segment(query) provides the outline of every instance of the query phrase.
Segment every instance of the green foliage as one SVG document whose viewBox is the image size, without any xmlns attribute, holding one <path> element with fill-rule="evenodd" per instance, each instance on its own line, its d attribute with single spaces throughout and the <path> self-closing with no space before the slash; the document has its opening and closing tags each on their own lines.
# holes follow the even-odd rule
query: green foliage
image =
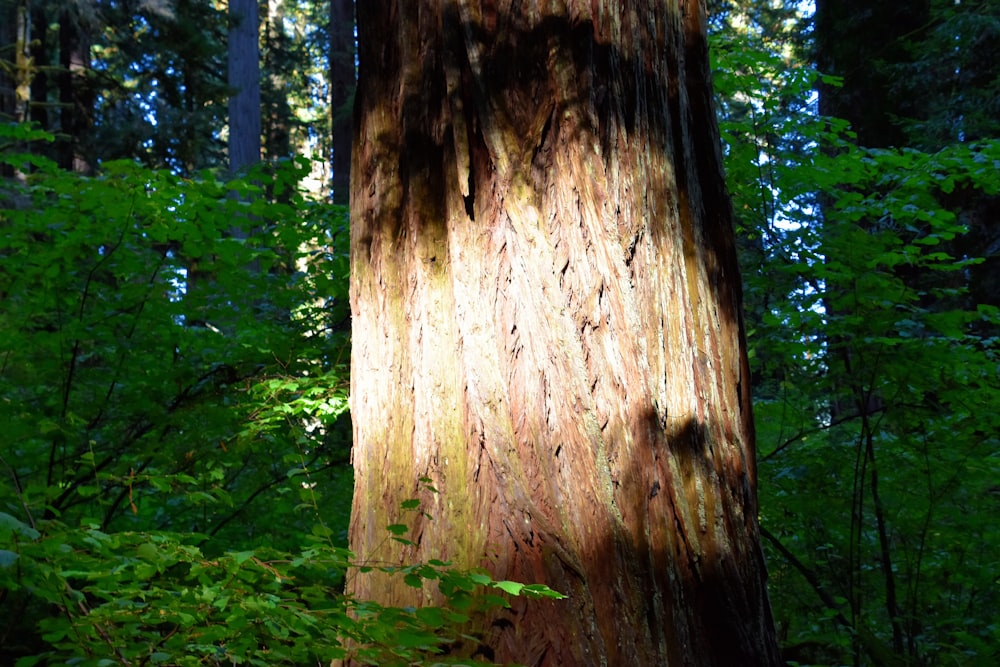
<svg viewBox="0 0 1000 667">
<path fill-rule="evenodd" d="M 282 0 L 261 7 L 261 66 L 262 120 L 264 124 L 263 154 L 272 157 L 285 156 L 296 149 L 309 150 L 318 155 L 329 155 L 328 98 L 329 59 L 327 55 L 330 39 L 328 24 L 330 20 L 328 3 L 306 2 L 302 0 Z"/>
<path fill-rule="evenodd" d="M 1000 394 L 997 308 L 971 297 L 971 273 L 982 260 L 963 241 L 969 229 L 958 195 L 995 196 L 1000 192 L 1000 142 L 957 143 L 931 153 L 911 149 L 881 150 L 860 148 L 842 121 L 818 116 L 810 103 L 819 74 L 761 41 L 722 37 L 714 45 L 716 89 L 722 99 L 721 123 L 730 185 L 741 236 L 760 466 L 761 519 L 770 563 L 772 603 L 788 655 L 803 664 L 996 664 L 1000 639 L 994 608 L 1000 603 L 995 580 L 1000 544 L 992 519 L 997 510 L 996 480 L 1000 471 Z"/>
<path fill-rule="evenodd" d="M 952 0 L 930 0 L 929 5 L 929 19 L 921 29 L 905 36 L 902 42 L 907 57 L 902 62 L 879 63 L 892 79 L 891 95 L 920 100 L 923 108 L 920 118 L 899 119 L 913 145 L 926 150 L 933 150 L 954 141 L 982 141 L 997 137 L 1000 132 L 1000 74 L 992 64 L 1000 53 L 1000 6 L 990 2 L 956 2 Z"/>
<path fill-rule="evenodd" d="M 343 214 L 308 206 L 294 190 L 309 165 L 293 161 L 250 177 L 255 181 L 220 183 L 206 172 L 198 181 L 143 169 L 130 162 L 114 162 L 94 179 L 47 169 L 32 176 L 23 187 L 8 186 L 15 205 L 3 210 L 0 283 L 6 307 L 0 325 L 5 343 L 0 386 L 6 399 L 0 407 L 8 446 L 4 457 L 27 513 L 47 518 L 91 517 L 105 530 L 160 526 L 218 534 L 234 518 L 266 512 L 267 504 L 253 500 L 270 488 L 293 492 L 285 471 L 306 464 L 315 474 L 342 475 L 348 442 L 337 434 L 337 418 L 346 411 L 346 333 L 327 330 L 346 319 L 346 294 L 331 276 L 342 275 L 347 250 L 330 251 L 330 241 L 346 224 Z M 298 444 L 276 455 L 271 445 L 278 438 Z M 251 537 L 253 524 L 239 528 Z"/>
<path fill-rule="evenodd" d="M 91 19 L 92 54 L 96 65 L 90 84 L 96 92 L 95 117 L 91 151 L 98 160 L 137 159 L 150 167 L 167 167 L 185 174 L 204 167 L 217 167 L 225 162 L 225 143 L 219 141 L 219 133 L 227 121 L 227 101 L 230 93 L 226 76 L 227 12 L 208 0 L 175 0 L 174 2 L 104 3 Z"/>
<path fill-rule="evenodd" d="M 537 596 L 554 595 L 547 590 L 491 580 L 480 572 L 458 572 L 439 562 L 396 569 L 412 585 L 434 582 L 444 606 L 422 610 L 393 609 L 342 596 L 344 578 L 357 570 L 344 546 L 352 486 L 347 412 L 347 286 L 346 211 L 306 198 L 299 185 L 311 166 L 299 159 L 262 166 L 242 180 L 222 182 L 208 171 L 190 179 L 126 162 L 108 162 L 95 178 L 60 171 L 24 144 L 49 138 L 29 128 L 0 125 L 0 160 L 30 174 L 0 185 L 0 299 L 0 423 L 4 424 L 0 465 L 9 483 L 0 485 L 0 657 L 4 664 L 140 665 L 314 664 L 350 654 L 381 665 L 412 664 L 448 648 L 471 613 L 506 601 L 491 591 Z M 387 539 L 405 540 L 407 526 L 389 525 Z"/>
<path fill-rule="evenodd" d="M 418 609 L 397 609 L 342 596 L 343 577 L 355 569 L 346 550 L 332 547 L 323 536 L 313 536 L 298 553 L 279 552 L 267 547 L 207 556 L 199 545 L 207 536 L 164 532 L 103 532 L 94 524 L 73 528 L 49 521 L 43 534 L 7 514 L 0 514 L 0 526 L 12 554 L 0 563 L 0 584 L 13 595 L 28 595 L 57 612 L 38 620 L 38 630 L 46 648 L 17 661 L 19 667 L 69 660 L 82 666 L 157 664 L 180 665 L 283 665 L 316 664 L 349 657 L 379 665 L 448 664 L 440 654 L 463 637 L 457 628 L 485 609 L 508 605 L 507 599 L 488 590 L 539 598 L 561 597 L 546 588 L 494 581 L 482 571 L 460 572 L 441 562 L 379 569 L 405 578 L 411 586 L 437 585 L 443 605 Z"/>
</svg>

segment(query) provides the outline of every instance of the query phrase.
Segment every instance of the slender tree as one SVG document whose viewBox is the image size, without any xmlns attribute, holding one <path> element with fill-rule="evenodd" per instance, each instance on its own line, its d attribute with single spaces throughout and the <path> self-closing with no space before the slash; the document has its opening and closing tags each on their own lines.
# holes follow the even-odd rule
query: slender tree
<svg viewBox="0 0 1000 667">
<path fill-rule="evenodd" d="M 261 139 L 261 105 L 258 8 L 257 0 L 230 0 L 230 25 L 228 43 L 228 80 L 232 91 L 229 101 L 229 169 L 234 173 L 260 161 Z"/>
<path fill-rule="evenodd" d="M 329 57 L 330 105 L 332 139 L 332 185 L 334 201 L 346 205 L 349 191 L 352 135 L 351 124 L 356 75 L 355 70 L 354 0 L 329 0 Z"/>
<path fill-rule="evenodd" d="M 259 32 L 261 47 L 260 59 L 261 103 L 260 109 L 263 127 L 263 153 L 270 160 L 292 155 L 292 127 L 295 118 L 290 105 L 290 92 L 295 82 L 288 76 L 302 65 L 294 56 L 298 51 L 285 30 L 286 18 L 284 3 L 272 0 L 261 7 L 266 11 L 261 17 Z"/>
<path fill-rule="evenodd" d="M 4 117 L 16 122 L 28 121 L 28 105 L 31 94 L 31 85 L 34 72 L 30 49 L 31 37 L 31 18 L 28 4 L 22 0 L 4 8 L 6 27 L 2 33 L 5 39 L 4 51 L 9 53 L 9 60 L 4 63 L 5 77 L 0 82 L 0 100 L 4 104 L 0 110 Z"/>
<path fill-rule="evenodd" d="M 25 121 L 26 100 L 30 89 L 30 61 L 27 55 L 25 45 L 25 33 L 27 28 L 26 9 L 22 3 L 11 0 L 1 0 L 0 5 L 0 122 L 7 123 Z M 9 178 L 16 173 L 10 165 L 0 165 L 0 178 Z"/>
<path fill-rule="evenodd" d="M 59 163 L 65 168 L 83 172 L 90 171 L 92 161 L 91 132 L 94 116 L 94 97 L 92 85 L 87 78 L 90 69 L 91 41 L 89 32 L 95 28 L 82 13 L 83 3 L 75 7 L 62 8 L 59 12 L 59 70 L 58 81 L 60 108 L 60 127 L 67 140 L 60 146 Z"/>
<path fill-rule="evenodd" d="M 9 0 L 0 1 L 0 119 L 4 122 L 11 122 L 14 118 L 17 83 L 15 63 L 18 40 L 17 29 L 17 19 L 18 7 Z"/>
<path fill-rule="evenodd" d="M 544 583 L 569 595 L 564 602 L 514 601 L 512 608 L 473 622 L 478 644 L 455 650 L 530 665 L 775 665 L 778 661 L 759 548 L 749 379 L 742 338 L 740 282 L 711 97 L 703 4 L 644 0 L 480 5 L 459 0 L 385 0 L 357 5 L 360 61 L 351 180 L 352 405 L 356 485 L 349 541 L 358 558 L 373 563 L 400 563 L 432 557 L 489 569 L 496 577 Z M 395 605 L 422 605 L 435 597 L 375 570 L 350 580 L 349 593 Z M 401 500 L 420 497 L 428 516 L 416 519 L 409 547 L 383 538 Z"/>
</svg>

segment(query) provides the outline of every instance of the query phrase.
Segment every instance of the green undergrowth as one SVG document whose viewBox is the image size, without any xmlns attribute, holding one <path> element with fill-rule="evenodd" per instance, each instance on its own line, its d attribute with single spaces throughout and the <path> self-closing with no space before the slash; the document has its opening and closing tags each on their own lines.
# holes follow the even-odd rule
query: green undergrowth
<svg viewBox="0 0 1000 667">
<path fill-rule="evenodd" d="M 17 659 L 17 667 L 60 664 L 100 667 L 114 665 L 285 665 L 328 664 L 331 660 L 349 658 L 376 665 L 468 664 L 470 660 L 445 657 L 450 646 L 467 638 L 461 631 L 475 616 L 492 608 L 508 606 L 509 595 L 554 599 L 560 595 L 543 586 L 493 580 L 484 570 L 460 571 L 441 561 L 394 567 L 356 564 L 347 550 L 332 546 L 321 530 L 307 537 L 295 553 L 263 548 L 207 555 L 202 547 L 208 536 L 191 533 L 151 532 L 103 532 L 94 522 L 71 528 L 53 520 L 34 527 L 6 513 L 0 513 L 0 583 L 7 598 L 20 601 L 22 610 L 45 608 L 38 616 L 32 652 Z M 403 578 L 410 587 L 434 586 L 445 600 L 439 607 L 393 608 L 343 595 L 344 578 L 376 568 Z M 16 638 L 7 638 L 5 651 L 17 650 Z"/>
<path fill-rule="evenodd" d="M 390 608 L 344 595 L 345 580 L 380 563 L 356 563 L 345 547 L 353 483 L 349 461 L 347 212 L 308 193 L 301 185 L 313 166 L 304 158 L 265 164 L 237 179 L 210 170 L 189 178 L 123 161 L 105 163 L 90 177 L 57 169 L 37 148 L 52 137 L 22 124 L 0 127 L 0 328 L 0 665 L 315 665 L 350 656 L 375 665 L 447 664 L 445 651 L 462 637 L 459 627 L 485 608 L 506 604 L 507 595 L 555 596 L 549 589 L 493 580 L 483 571 L 460 571 L 440 561 L 386 569 L 413 586 L 434 586 L 445 604 L 421 609 Z M 406 540 L 406 523 L 387 527 L 386 540 Z M 401 513 L 419 509 L 408 501 Z"/>
</svg>

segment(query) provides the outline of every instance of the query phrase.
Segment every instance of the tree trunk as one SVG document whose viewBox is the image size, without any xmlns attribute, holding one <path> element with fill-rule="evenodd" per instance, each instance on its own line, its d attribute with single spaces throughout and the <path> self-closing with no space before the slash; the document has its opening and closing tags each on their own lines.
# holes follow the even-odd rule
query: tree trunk
<svg viewBox="0 0 1000 667">
<path fill-rule="evenodd" d="M 749 379 L 742 338 L 740 284 L 711 98 L 703 11 L 696 2 L 616 1 L 523 2 L 518 10 L 453 0 L 385 0 L 358 4 L 360 67 L 352 179 L 352 406 L 356 484 L 350 534 L 351 546 L 361 561 L 396 564 L 436 558 L 489 569 L 496 578 L 545 583 L 569 596 L 563 602 L 514 600 L 512 608 L 479 622 L 479 655 L 529 665 L 778 665 L 758 533 Z M 349 593 L 393 605 L 421 605 L 434 598 L 376 571 L 350 579 Z M 410 548 L 385 539 L 385 525 L 397 522 L 400 501 L 420 497 L 431 519 L 417 517 Z M 421 477 L 430 478 L 438 494 L 421 489 Z"/>
<path fill-rule="evenodd" d="M 285 158 L 294 154 L 292 146 L 292 127 L 294 120 L 294 115 L 289 103 L 289 83 L 282 68 L 281 59 L 287 56 L 282 52 L 288 49 L 289 44 L 284 34 L 286 17 L 284 4 L 278 0 L 269 0 L 264 6 L 265 15 L 262 20 L 260 35 L 263 45 L 261 61 L 266 84 L 261 91 L 261 113 L 263 120 L 263 154 L 269 159 Z"/>
<path fill-rule="evenodd" d="M 51 69 L 50 54 L 59 52 L 50 42 L 48 7 L 41 7 L 28 3 L 28 22 L 29 26 L 27 43 L 31 66 L 30 93 L 27 105 L 27 120 L 48 131 L 55 131 L 49 116 L 50 103 L 49 92 L 49 73 Z"/>
<path fill-rule="evenodd" d="M 83 173 L 91 172 L 93 157 L 93 147 L 91 137 L 95 101 L 91 83 L 88 79 L 90 64 L 91 41 L 90 36 L 95 27 L 84 24 L 84 18 L 76 11 L 69 8 L 59 11 L 59 38 L 60 70 L 59 74 L 60 124 L 62 131 L 67 137 L 59 149 L 59 165 L 65 169 Z"/>
<path fill-rule="evenodd" d="M 261 109 L 258 22 L 258 9 L 257 0 L 230 0 L 230 22 L 228 40 L 228 83 L 233 90 L 229 102 L 229 161 L 230 171 L 235 174 L 260 161 L 261 125 Z"/>
<path fill-rule="evenodd" d="M 29 105 L 31 97 L 31 84 L 35 72 L 34 64 L 31 59 L 31 51 L 32 31 L 30 5 L 23 0 L 15 6 L 15 36 L 13 65 L 15 89 L 13 115 L 13 122 L 19 123 L 28 121 Z"/>
<path fill-rule="evenodd" d="M 818 66 L 822 72 L 843 77 L 841 86 L 820 85 L 819 109 L 821 114 L 849 120 L 858 138 L 859 145 L 870 147 L 906 146 L 909 142 L 900 119 L 923 117 L 927 98 L 899 94 L 900 65 L 912 59 L 912 55 L 906 52 L 905 38 L 920 31 L 928 23 L 929 0 L 901 3 L 888 0 L 817 0 L 815 19 L 815 54 Z"/>
<path fill-rule="evenodd" d="M 13 122 L 16 104 L 16 95 L 17 81 L 15 65 L 16 56 L 11 47 L 18 44 L 18 19 L 19 7 L 10 2 L 0 2 L 0 122 Z"/>
<path fill-rule="evenodd" d="M 330 104 L 332 140 L 332 186 L 334 203 L 348 204 L 349 194 L 352 133 L 351 113 L 355 87 L 355 59 L 354 0 L 330 0 L 329 31 L 330 39 L 329 58 Z"/>
</svg>

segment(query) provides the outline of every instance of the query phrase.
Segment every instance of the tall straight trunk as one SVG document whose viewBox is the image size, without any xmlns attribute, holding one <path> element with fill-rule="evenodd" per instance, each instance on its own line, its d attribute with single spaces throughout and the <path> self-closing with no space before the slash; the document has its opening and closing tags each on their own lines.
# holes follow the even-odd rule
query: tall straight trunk
<svg viewBox="0 0 1000 667">
<path fill-rule="evenodd" d="M 230 175 L 240 176 L 261 160 L 261 139 L 262 129 L 259 37 L 260 33 L 258 0 L 230 0 L 227 52 L 228 64 L 228 83 L 231 89 L 228 106 L 229 120 L 228 153 Z M 212 277 L 199 270 L 196 263 L 189 267 L 187 290 L 188 294 L 208 294 L 212 292 Z M 236 238 L 246 239 L 249 235 L 245 220 L 237 220 L 232 229 L 232 235 Z M 259 261 L 254 260 L 249 267 L 252 272 L 259 272 Z M 222 323 L 224 330 L 231 330 L 231 323 Z"/>
<path fill-rule="evenodd" d="M 815 54 L 819 69 L 825 73 L 842 77 L 841 86 L 820 85 L 819 109 L 822 114 L 850 120 L 860 145 L 868 147 L 908 146 L 908 138 L 900 122 L 902 118 L 922 117 L 928 100 L 924 97 L 900 95 L 897 87 L 900 74 L 898 66 L 913 59 L 906 49 L 905 37 L 919 33 L 928 26 L 930 4 L 929 0 L 901 3 L 890 0 L 817 0 L 815 19 Z"/>
<path fill-rule="evenodd" d="M 53 131 L 49 114 L 49 89 L 50 53 L 55 50 L 50 43 L 48 26 L 50 22 L 46 7 L 36 5 L 29 5 L 29 38 L 27 42 L 31 65 L 30 90 L 27 112 L 27 119 L 45 130 Z"/>
<path fill-rule="evenodd" d="M 351 109 L 356 82 L 355 67 L 356 48 L 355 41 L 354 0 L 330 0 L 329 29 L 330 40 L 329 57 L 330 103 L 332 143 L 332 186 L 334 202 L 347 205 L 349 197 L 352 132 L 351 125 Z"/>
<path fill-rule="evenodd" d="M 261 110 L 258 7 L 257 0 L 230 0 L 230 22 L 228 40 L 228 83 L 233 90 L 229 100 L 229 164 L 231 172 L 236 173 L 260 160 L 261 126 Z"/>
<path fill-rule="evenodd" d="M 17 84 L 14 66 L 16 55 L 10 48 L 18 42 L 17 25 L 18 8 L 13 2 L 2 2 L 0 6 L 0 49 L 0 60 L 3 64 L 0 68 L 0 122 L 11 122 L 14 117 Z"/>
<path fill-rule="evenodd" d="M 30 8 L 26 0 L 16 0 L 0 5 L 0 74 L 0 123 L 22 123 L 28 120 L 28 104 L 31 98 L 34 70 L 31 58 L 31 21 Z M 25 174 L 11 165 L 0 165 L 0 179 L 14 178 L 23 181 Z"/>
<path fill-rule="evenodd" d="M 17 16 L 18 8 L 12 3 L 0 3 L 0 46 L 4 50 L 0 54 L 0 97 L 0 122 L 6 123 L 13 122 L 15 117 L 17 80 L 13 66 L 16 60 L 16 54 L 9 51 L 9 46 L 17 43 Z M 0 198 L 7 196 L 4 180 L 11 178 L 14 174 L 13 168 L 3 163 L 0 167 Z"/>
<path fill-rule="evenodd" d="M 31 58 L 31 51 L 32 31 L 30 5 L 26 0 L 20 0 L 14 9 L 15 17 L 15 35 L 13 64 L 15 93 L 13 103 L 13 121 L 19 123 L 29 121 L 28 114 L 29 104 L 31 97 L 31 86 L 34 73 L 34 64 Z"/>
<path fill-rule="evenodd" d="M 279 0 L 269 0 L 264 7 L 265 13 L 261 21 L 260 39 L 263 44 L 262 68 L 266 73 L 267 87 L 261 94 L 261 112 L 263 127 L 263 153 L 269 159 L 288 157 L 293 154 L 292 143 L 292 129 L 293 113 L 290 107 L 288 96 L 289 83 L 285 80 L 279 61 L 283 56 L 281 52 L 286 43 L 284 35 L 285 12 L 283 3 Z"/>
<path fill-rule="evenodd" d="M 63 132 L 69 139 L 60 147 L 59 162 L 63 168 L 83 173 L 91 170 L 92 150 L 90 134 L 93 124 L 95 97 L 87 76 L 90 66 L 90 38 L 85 29 L 82 18 L 77 12 L 70 9 L 63 9 L 59 16 L 59 37 L 60 71 L 59 76 L 60 124 Z"/>
<path fill-rule="evenodd" d="M 488 4 L 456 0 L 375 0 L 358 4 L 360 64 L 351 193 L 352 408 L 356 485 L 349 541 L 360 561 L 394 564 L 436 558 L 489 569 L 496 578 L 545 583 L 569 596 L 564 602 L 514 600 L 512 608 L 478 621 L 479 655 L 533 666 L 778 665 L 758 533 L 749 378 L 742 337 L 740 284 L 711 98 L 703 9 L 698 3 L 654 0 L 578 0 Z M 350 579 L 349 593 L 393 605 L 421 605 L 435 598 L 377 570 Z M 396 507 L 417 496 L 431 518 L 417 517 L 409 547 L 385 539 L 384 527 L 399 520 Z M 419 479 L 428 477 L 438 493 L 427 492 Z"/>
</svg>

